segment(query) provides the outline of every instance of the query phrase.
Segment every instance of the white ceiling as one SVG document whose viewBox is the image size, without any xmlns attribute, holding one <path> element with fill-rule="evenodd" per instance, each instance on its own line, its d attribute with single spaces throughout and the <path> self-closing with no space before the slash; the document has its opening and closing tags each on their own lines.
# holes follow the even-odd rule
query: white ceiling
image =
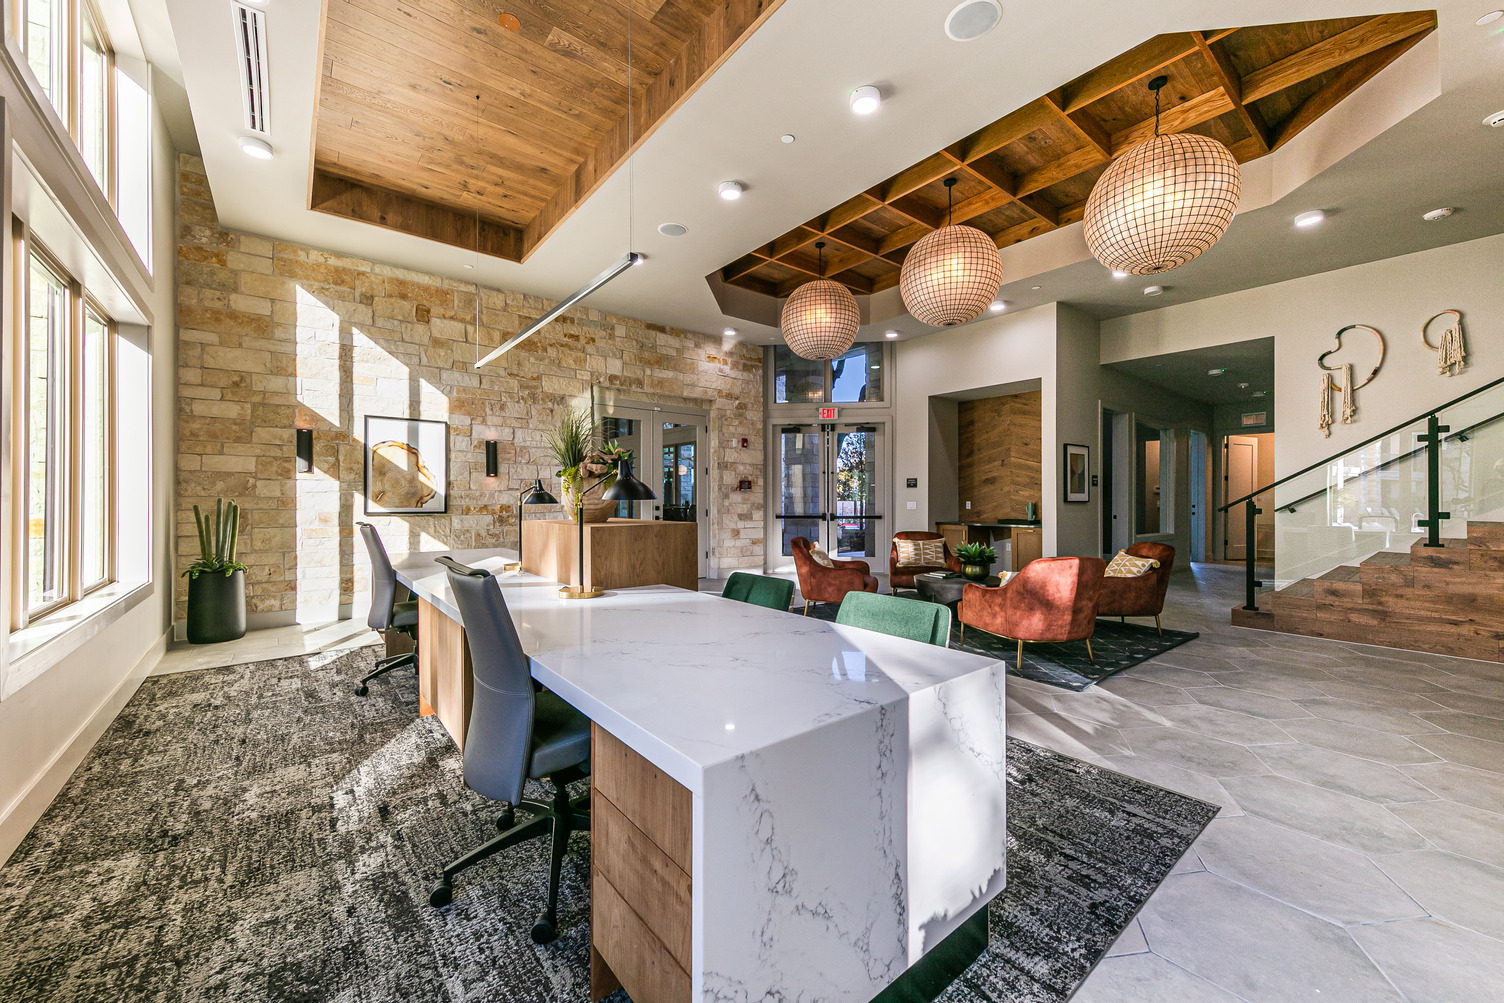
<svg viewBox="0 0 1504 1003">
<path fill-rule="evenodd" d="M 729 324 L 754 343 L 778 341 L 775 314 L 762 303 L 762 325 L 724 316 L 704 277 L 730 261 L 1158 32 L 1226 26 L 1229 4 L 1215 0 L 1162 0 L 1136 4 L 1007 2 L 1000 27 L 971 44 L 951 42 L 942 25 L 955 0 L 790 0 L 641 147 L 629 170 L 620 170 L 522 265 L 307 210 L 321 5 L 303 0 L 268 0 L 273 161 L 252 161 L 236 149 L 242 116 L 227 0 L 165 0 L 202 153 L 223 225 L 549 298 L 564 297 L 628 249 L 628 188 L 635 194 L 630 244 L 649 260 L 591 298 L 592 307 L 715 335 Z M 1504 133 L 1480 122 L 1504 106 L 1504 24 L 1477 28 L 1475 18 L 1504 0 L 1440 3 L 1439 31 L 1374 80 L 1340 108 L 1276 155 L 1248 165 L 1244 207 L 1225 240 L 1201 259 L 1160 279 L 1166 294 L 1146 301 L 1140 280 L 1115 281 L 1087 255 L 1078 224 L 1007 249 L 1004 297 L 1018 309 L 1058 299 L 1105 318 L 1504 231 L 1504 191 L 1497 181 Z M 1236 5 L 1238 23 L 1260 24 L 1402 11 L 1414 5 L 1366 0 L 1247 0 Z M 896 327 L 908 338 L 931 331 L 901 313 L 896 289 L 873 298 L 864 340 Z M 886 100 L 877 114 L 860 118 L 849 112 L 847 93 L 867 82 L 880 85 Z M 1324 208 L 1331 218 L 1315 231 L 1294 231 L 1288 219 L 1306 208 Z M 1418 213 L 1443 204 L 1461 208 L 1445 223 L 1422 224 Z M 721 201 L 715 187 L 732 178 L 748 186 L 740 202 Z M 683 238 L 662 237 L 655 228 L 666 221 L 689 227 Z"/>
</svg>

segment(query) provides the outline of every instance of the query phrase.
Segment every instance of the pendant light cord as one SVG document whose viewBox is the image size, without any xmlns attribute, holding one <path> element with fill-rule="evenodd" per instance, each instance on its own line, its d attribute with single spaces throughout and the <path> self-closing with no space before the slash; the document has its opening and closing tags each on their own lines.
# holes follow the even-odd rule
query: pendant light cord
<svg viewBox="0 0 1504 1003">
<path fill-rule="evenodd" d="M 627 12 L 627 109 L 628 131 L 628 200 L 627 253 L 632 253 L 635 213 L 635 196 L 633 142 L 634 144 L 633 89 L 632 9 L 634 0 L 626 0 Z"/>
<path fill-rule="evenodd" d="M 953 190 L 958 181 L 955 177 L 945 179 L 944 184 L 947 190 L 947 227 L 953 224 Z"/>
<path fill-rule="evenodd" d="M 823 247 L 826 245 L 824 241 L 816 241 L 817 255 L 817 277 L 824 280 L 823 267 Z"/>
<path fill-rule="evenodd" d="M 1154 95 L 1155 104 L 1154 119 L 1154 137 L 1157 138 L 1161 135 L 1160 130 L 1160 96 L 1162 88 L 1168 83 L 1168 75 L 1159 75 L 1150 80 L 1147 85 Z"/>
</svg>

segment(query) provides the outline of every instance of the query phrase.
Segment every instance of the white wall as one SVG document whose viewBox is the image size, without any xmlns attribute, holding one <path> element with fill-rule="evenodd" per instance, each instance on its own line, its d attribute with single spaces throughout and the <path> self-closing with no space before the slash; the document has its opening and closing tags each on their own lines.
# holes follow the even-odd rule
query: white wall
<svg viewBox="0 0 1504 1003">
<path fill-rule="evenodd" d="M 170 624 L 173 530 L 173 488 L 176 458 L 175 426 L 176 404 L 174 229 L 175 155 L 160 115 L 154 115 L 154 281 L 148 305 L 155 321 L 151 329 L 153 426 L 150 456 L 152 491 L 153 593 L 52 667 L 0 703 L 0 861 L 6 860 L 89 750 L 131 696 L 164 649 Z M 127 463 L 145 460 L 148 452 L 139 443 L 122 447 L 122 458 Z"/>
</svg>

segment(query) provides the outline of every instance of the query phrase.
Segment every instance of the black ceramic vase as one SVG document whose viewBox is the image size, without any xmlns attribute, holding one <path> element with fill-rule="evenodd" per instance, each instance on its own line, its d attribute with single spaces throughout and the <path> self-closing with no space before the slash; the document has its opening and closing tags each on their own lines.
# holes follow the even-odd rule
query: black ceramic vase
<svg viewBox="0 0 1504 1003">
<path fill-rule="evenodd" d="M 187 640 L 191 643 L 214 643 L 238 639 L 246 633 L 246 610 L 244 573 L 238 570 L 227 576 L 219 572 L 205 572 L 189 579 L 186 627 Z"/>
</svg>

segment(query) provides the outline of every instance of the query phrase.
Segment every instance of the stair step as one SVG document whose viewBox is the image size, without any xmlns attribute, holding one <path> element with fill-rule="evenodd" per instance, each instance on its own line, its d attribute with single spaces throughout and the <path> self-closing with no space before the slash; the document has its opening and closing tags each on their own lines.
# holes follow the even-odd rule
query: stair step
<svg viewBox="0 0 1504 1003">
<path fill-rule="evenodd" d="M 1277 591 L 1274 595 L 1295 598 L 1309 598 L 1314 596 L 1314 581 L 1310 579 L 1303 579 L 1287 586 Z"/>
<path fill-rule="evenodd" d="M 1467 540 L 1455 539 L 1443 539 L 1439 547 L 1431 547 L 1423 542 L 1414 543 L 1411 549 L 1412 567 L 1422 567 L 1457 569 L 1466 569 L 1469 565 L 1469 549 Z"/>
<path fill-rule="evenodd" d="M 1467 525 L 1467 542 L 1469 546 L 1481 549 L 1504 551 L 1504 523 L 1496 522 L 1470 520 Z"/>
<path fill-rule="evenodd" d="M 1359 582 L 1361 567 L 1354 565 L 1339 565 L 1323 575 L 1319 576 L 1318 581 L 1329 582 Z"/>
<path fill-rule="evenodd" d="M 1269 616 L 1243 611 L 1240 617 L 1235 610 L 1235 625 L 1299 635 L 1370 644 L 1492 661 L 1504 661 L 1500 642 L 1491 638 L 1461 636 L 1445 630 L 1411 629 L 1404 631 L 1402 644 L 1364 623 L 1347 620 L 1329 620 L 1298 613 L 1276 612 Z"/>
<path fill-rule="evenodd" d="M 1367 558 L 1362 562 L 1362 566 L 1409 567 L 1412 561 L 1411 553 L 1404 553 L 1388 551 L 1380 551 Z"/>
</svg>

